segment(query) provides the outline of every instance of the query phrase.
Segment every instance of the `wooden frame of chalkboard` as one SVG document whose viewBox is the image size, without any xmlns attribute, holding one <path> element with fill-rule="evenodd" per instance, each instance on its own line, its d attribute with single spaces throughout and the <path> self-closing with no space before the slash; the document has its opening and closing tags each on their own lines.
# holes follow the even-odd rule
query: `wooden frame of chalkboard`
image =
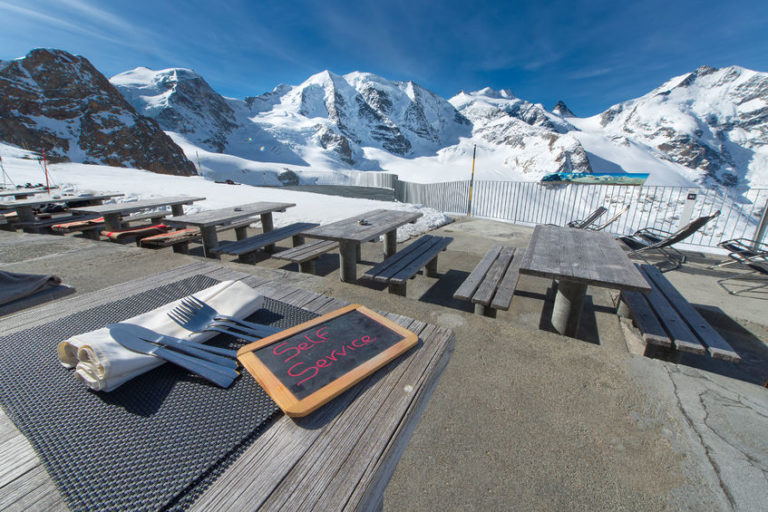
<svg viewBox="0 0 768 512">
<path fill-rule="evenodd" d="M 417 344 L 419 336 L 364 306 L 353 304 L 290 328 L 243 347 L 238 352 L 238 359 L 285 413 L 292 417 L 302 417 L 320 407 Z"/>
</svg>

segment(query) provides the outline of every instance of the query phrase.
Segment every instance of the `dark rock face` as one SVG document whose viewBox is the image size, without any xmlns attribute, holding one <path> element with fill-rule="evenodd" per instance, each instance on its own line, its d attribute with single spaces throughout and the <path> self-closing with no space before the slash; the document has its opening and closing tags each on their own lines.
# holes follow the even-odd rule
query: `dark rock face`
<svg viewBox="0 0 768 512">
<path fill-rule="evenodd" d="M 552 112 L 561 116 L 562 117 L 576 117 L 573 112 L 569 109 L 565 103 L 561 99 L 555 106 L 552 111 Z"/>
<path fill-rule="evenodd" d="M 35 151 L 45 151 L 51 162 L 70 161 L 139 168 L 165 174 L 196 175 L 195 166 L 186 159 L 181 149 L 166 135 L 155 121 L 138 115 L 133 108 L 108 81 L 87 59 L 58 50 L 35 49 L 21 60 L 0 62 L 0 140 Z"/>
</svg>

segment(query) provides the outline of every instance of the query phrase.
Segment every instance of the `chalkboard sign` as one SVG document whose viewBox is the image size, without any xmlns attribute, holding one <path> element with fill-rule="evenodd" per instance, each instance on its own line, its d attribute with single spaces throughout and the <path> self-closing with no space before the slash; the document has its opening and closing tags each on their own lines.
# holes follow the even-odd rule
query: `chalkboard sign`
<svg viewBox="0 0 768 512">
<path fill-rule="evenodd" d="M 359 305 L 350 305 L 245 346 L 238 351 L 238 359 L 285 413 L 294 417 L 304 416 L 332 399 L 414 346 L 418 341 L 417 335 L 367 308 Z"/>
</svg>

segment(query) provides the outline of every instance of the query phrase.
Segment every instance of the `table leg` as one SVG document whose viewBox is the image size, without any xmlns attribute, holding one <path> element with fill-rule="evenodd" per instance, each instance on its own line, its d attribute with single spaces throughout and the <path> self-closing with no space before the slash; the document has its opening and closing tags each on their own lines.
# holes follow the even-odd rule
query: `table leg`
<svg viewBox="0 0 768 512">
<path fill-rule="evenodd" d="M 235 229 L 236 239 L 239 241 L 244 239 L 247 238 L 247 226 L 241 226 L 236 228 Z"/>
<path fill-rule="evenodd" d="M 35 218 L 34 209 L 30 206 L 25 206 L 16 208 L 17 216 L 17 222 L 34 222 Z"/>
<path fill-rule="evenodd" d="M 265 233 L 274 230 L 272 213 L 268 212 L 260 215 L 262 228 L 262 232 Z M 265 253 L 270 253 L 274 252 L 274 243 L 269 245 L 265 245 L 263 249 Z"/>
<path fill-rule="evenodd" d="M 121 215 L 118 213 L 112 213 L 110 214 L 104 214 L 104 225 L 105 231 L 116 231 L 121 229 L 122 227 Z"/>
<path fill-rule="evenodd" d="M 557 332 L 566 336 L 572 337 L 576 337 L 579 328 L 582 310 L 587 288 L 587 284 L 563 280 L 561 279 L 558 284 L 552 314 L 552 324 Z"/>
<path fill-rule="evenodd" d="M 216 259 L 220 259 L 220 255 L 212 253 L 210 249 L 217 247 L 218 243 L 217 233 L 215 226 L 209 226 L 205 227 L 201 227 L 201 232 L 204 255 L 208 258 Z"/>
<path fill-rule="evenodd" d="M 179 204 L 177 205 L 172 205 L 171 207 L 172 215 L 175 216 L 180 216 L 184 215 L 184 212 L 183 205 Z"/>
<path fill-rule="evenodd" d="M 357 249 L 359 243 L 348 241 L 341 241 L 339 250 L 340 258 L 340 280 L 344 282 L 355 283 L 357 280 L 356 272 L 357 266 Z"/>
<path fill-rule="evenodd" d="M 385 258 L 391 256 L 396 253 L 397 249 L 397 231 L 396 229 L 386 233 L 384 239 L 384 254 Z"/>
</svg>

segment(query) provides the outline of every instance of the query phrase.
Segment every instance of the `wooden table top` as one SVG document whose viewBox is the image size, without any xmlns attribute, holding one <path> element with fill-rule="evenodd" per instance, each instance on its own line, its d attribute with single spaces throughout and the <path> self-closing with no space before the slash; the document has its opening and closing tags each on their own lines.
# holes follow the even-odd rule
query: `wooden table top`
<svg viewBox="0 0 768 512">
<path fill-rule="evenodd" d="M 419 212 L 378 209 L 356 216 L 313 228 L 302 234 L 308 237 L 339 241 L 365 242 L 373 238 L 393 230 L 409 222 L 413 222 L 423 215 Z M 360 223 L 362 219 L 366 223 Z"/>
<path fill-rule="evenodd" d="M 247 204 L 206 211 L 169 218 L 165 222 L 171 225 L 187 226 L 187 225 L 203 227 L 229 223 L 249 217 L 279 211 L 284 211 L 288 208 L 296 206 L 295 203 L 257 202 Z"/>
<path fill-rule="evenodd" d="M 163 197 L 109 204 L 71 208 L 72 211 L 86 213 L 96 213 L 101 215 L 129 213 L 145 209 L 154 208 L 164 206 L 171 206 L 185 204 L 190 204 L 196 201 L 204 200 L 206 197 L 174 196 Z"/>
<path fill-rule="evenodd" d="M 116 197 L 120 197 L 125 194 L 120 193 L 112 193 L 108 194 L 102 194 L 82 196 L 64 196 L 58 195 L 50 196 L 49 195 L 14 201 L 4 202 L 1 204 L 12 208 L 21 207 L 32 207 L 50 204 L 54 204 L 72 202 L 90 201 L 110 199 Z"/>
<path fill-rule="evenodd" d="M 21 188 L 17 189 L 10 190 L 0 189 L 0 197 L 14 196 L 23 195 L 34 195 L 38 194 L 47 193 L 46 189 L 32 189 Z"/>
<path fill-rule="evenodd" d="M 380 505 L 384 490 L 453 351 L 454 337 L 453 331 L 397 315 L 383 313 L 386 317 L 419 335 L 421 341 L 417 347 L 305 418 L 292 419 L 280 414 L 212 484 L 192 506 L 192 510 L 371 510 Z M 66 316 L 196 275 L 206 275 L 218 280 L 241 280 L 266 296 L 320 314 L 332 311 L 347 304 L 341 300 L 287 286 L 280 279 L 266 280 L 208 263 L 195 263 L 170 271 L 55 302 L 0 319 L 0 331 L 6 335 L 57 320 Z M 5 446 L 13 446 L 13 457 L 0 457 L 0 475 L 4 475 L 2 503 L 27 504 L 37 509 L 62 510 L 66 505 L 31 446 L 0 409 L 0 429 Z"/>
<path fill-rule="evenodd" d="M 651 289 L 647 282 L 617 242 L 607 233 L 554 226 L 538 225 L 534 230 L 530 243 L 521 263 L 520 273 L 555 279 L 564 279 L 595 286 L 648 293 Z"/>
</svg>

